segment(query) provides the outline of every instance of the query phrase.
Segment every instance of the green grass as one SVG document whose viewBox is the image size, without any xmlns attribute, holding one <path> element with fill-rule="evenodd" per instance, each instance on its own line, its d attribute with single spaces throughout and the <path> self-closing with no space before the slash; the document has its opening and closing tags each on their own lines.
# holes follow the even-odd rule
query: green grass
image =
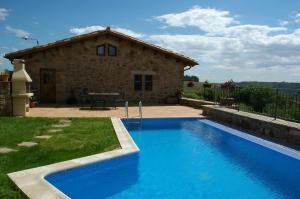
<svg viewBox="0 0 300 199">
<path fill-rule="evenodd" d="M 111 150 L 119 147 L 120 146 L 117 138 L 114 132 L 113 127 L 109 118 L 72 118 L 72 123 L 70 127 L 64 128 L 62 132 L 50 133 L 54 136 L 47 140 L 41 140 L 33 138 L 37 135 L 45 135 L 50 128 L 51 130 L 51 125 L 59 123 L 59 118 L 12 118 L 0 117 L 0 147 L 9 147 L 19 150 L 8 154 L 0 154 L 0 198 L 24 198 L 9 179 L 6 174 L 12 172 L 36 167 L 58 162 Z M 32 141 L 40 143 L 32 148 L 21 147 L 17 147 L 17 144 L 23 141 Z"/>
<path fill-rule="evenodd" d="M 192 87 L 188 87 L 187 85 L 188 81 L 185 81 L 183 86 L 183 97 L 185 97 L 195 99 L 203 99 L 203 97 L 201 93 L 203 90 L 202 83 L 198 82 L 194 82 L 194 86 Z"/>
</svg>

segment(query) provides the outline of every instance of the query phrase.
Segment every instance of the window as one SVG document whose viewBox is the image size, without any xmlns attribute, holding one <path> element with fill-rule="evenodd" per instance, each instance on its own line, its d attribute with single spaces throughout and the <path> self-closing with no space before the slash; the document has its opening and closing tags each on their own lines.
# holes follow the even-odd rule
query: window
<svg viewBox="0 0 300 199">
<path fill-rule="evenodd" d="M 134 75 L 134 89 L 137 90 L 141 90 L 142 88 L 142 75 Z"/>
<path fill-rule="evenodd" d="M 97 46 L 97 55 L 100 56 L 105 56 L 105 44 Z"/>
<path fill-rule="evenodd" d="M 148 91 L 152 91 L 152 87 L 153 83 L 152 78 L 153 80 L 152 75 L 145 75 L 145 90 Z"/>
<path fill-rule="evenodd" d="M 117 48 L 115 46 L 109 45 L 108 46 L 108 55 L 111 56 L 117 56 Z"/>
</svg>

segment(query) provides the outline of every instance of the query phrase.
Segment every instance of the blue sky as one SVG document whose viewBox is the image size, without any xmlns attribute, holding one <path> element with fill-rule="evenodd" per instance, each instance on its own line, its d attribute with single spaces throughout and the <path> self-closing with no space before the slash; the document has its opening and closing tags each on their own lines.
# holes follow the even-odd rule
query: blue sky
<svg viewBox="0 0 300 199">
<path fill-rule="evenodd" d="M 277 81 L 300 82 L 300 0 L 254 0 L 250 1 L 234 0 L 208 0 L 194 1 L 190 0 L 174 1 L 147 1 L 137 0 L 119 1 L 115 0 L 105 1 L 94 0 L 76 1 L 72 0 L 60 1 L 35 1 L 31 0 L 23 1 L 12 0 L 8 1 L 0 0 L 0 54 L 2 58 L 4 53 L 35 46 L 35 41 L 26 41 L 19 38 L 23 36 L 27 36 L 39 39 L 40 43 L 44 43 L 100 29 L 108 25 L 117 30 L 140 38 L 147 41 L 182 53 L 198 60 L 200 64 L 186 73 L 198 76 L 203 81 L 221 82 L 230 79 L 237 81 Z M 0 70 L 5 68 L 12 69 L 11 65 L 7 60 L 0 58 Z"/>
</svg>

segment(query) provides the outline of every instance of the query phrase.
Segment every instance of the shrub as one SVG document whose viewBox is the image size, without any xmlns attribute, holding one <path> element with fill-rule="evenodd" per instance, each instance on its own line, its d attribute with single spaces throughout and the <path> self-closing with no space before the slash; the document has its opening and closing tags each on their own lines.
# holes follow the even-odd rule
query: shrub
<svg viewBox="0 0 300 199">
<path fill-rule="evenodd" d="M 194 82 L 193 81 L 189 81 L 187 84 L 187 87 L 194 87 Z"/>
<path fill-rule="evenodd" d="M 207 80 L 203 83 L 203 87 L 206 88 L 210 88 L 211 86 L 211 85 Z"/>
<path fill-rule="evenodd" d="M 199 82 L 199 78 L 197 76 L 193 76 L 192 74 L 192 76 L 186 75 L 184 77 L 184 81 L 188 81 Z"/>
<path fill-rule="evenodd" d="M 221 83 L 221 88 L 226 89 L 224 88 L 228 89 L 232 89 L 231 90 L 235 88 L 236 86 L 233 80 L 232 79 L 227 81 L 225 81 L 222 85 Z"/>
<path fill-rule="evenodd" d="M 203 98 L 206 100 L 211 101 L 214 99 L 213 90 L 210 88 L 204 88 L 203 94 Z"/>
<path fill-rule="evenodd" d="M 255 85 L 248 85 L 250 86 L 243 87 L 241 88 L 240 93 L 240 101 L 251 107 L 255 112 L 259 112 L 262 113 L 267 104 L 272 103 L 274 100 L 273 93 L 273 89 L 270 87 L 261 86 Z"/>
</svg>

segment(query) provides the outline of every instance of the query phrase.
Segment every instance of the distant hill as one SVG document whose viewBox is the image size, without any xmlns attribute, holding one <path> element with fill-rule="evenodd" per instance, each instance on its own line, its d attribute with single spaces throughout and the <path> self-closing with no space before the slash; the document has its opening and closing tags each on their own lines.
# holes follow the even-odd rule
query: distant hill
<svg viewBox="0 0 300 199">
<path fill-rule="evenodd" d="M 269 86 L 274 88 L 283 89 L 300 89 L 300 83 L 296 83 L 280 82 L 262 82 L 250 81 L 247 81 L 243 82 L 239 82 L 235 83 L 239 85 L 239 86 L 254 85 L 252 84 L 256 85 L 260 85 Z"/>
<path fill-rule="evenodd" d="M 300 97 L 300 83 L 296 83 L 280 82 L 260 82 L 250 81 L 247 81 L 243 82 L 236 82 L 237 85 L 243 87 L 243 86 L 252 85 L 256 85 L 267 86 L 271 87 L 275 89 L 277 88 L 281 91 L 283 91 L 292 95 L 296 95 L 296 96 Z"/>
</svg>

